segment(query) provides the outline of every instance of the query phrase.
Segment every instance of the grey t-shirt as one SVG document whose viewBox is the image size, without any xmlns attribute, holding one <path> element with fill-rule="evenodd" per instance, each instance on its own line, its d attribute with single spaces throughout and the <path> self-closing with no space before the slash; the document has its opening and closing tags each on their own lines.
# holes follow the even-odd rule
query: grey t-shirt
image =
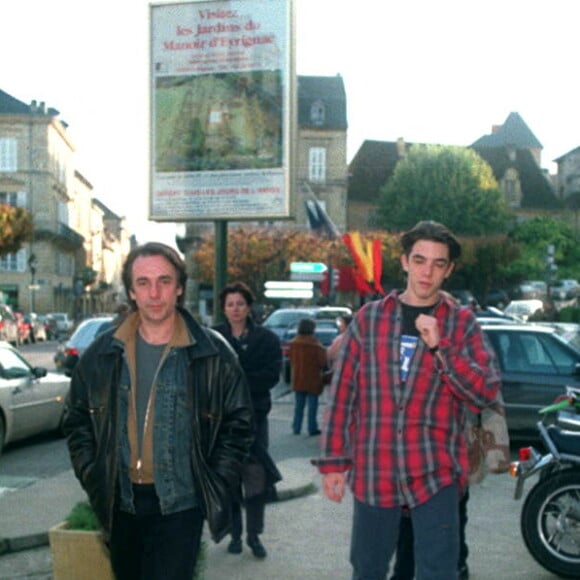
<svg viewBox="0 0 580 580">
<path fill-rule="evenodd" d="M 147 343 L 138 331 L 136 345 L 136 377 L 137 381 L 136 390 L 136 414 L 138 445 L 140 451 L 141 450 L 148 403 L 151 392 L 153 381 L 163 353 L 167 345 L 165 344 L 155 345 Z"/>
</svg>

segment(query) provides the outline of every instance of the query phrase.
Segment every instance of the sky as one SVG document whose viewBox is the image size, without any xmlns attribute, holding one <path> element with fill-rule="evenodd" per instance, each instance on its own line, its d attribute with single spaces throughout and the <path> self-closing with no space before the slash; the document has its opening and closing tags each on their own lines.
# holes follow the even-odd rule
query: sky
<svg viewBox="0 0 580 580">
<path fill-rule="evenodd" d="M 401 137 L 410 142 L 468 145 L 504 122 L 511 112 L 518 112 L 543 146 L 542 166 L 555 173 L 553 160 L 580 145 L 580 108 L 576 89 L 578 70 L 577 26 L 580 4 L 575 0 L 412 0 L 394 2 L 387 0 L 295 0 L 296 24 L 296 74 L 343 77 L 347 96 L 348 134 L 347 161 L 351 160 L 365 139 L 394 141 Z M 140 242 L 156 239 L 174 242 L 174 225 L 147 222 L 149 182 L 149 2 L 145 0 L 49 0 L 14 0 L 2 2 L 0 13 L 0 88 L 26 104 L 35 99 L 60 111 L 77 148 L 77 168 L 94 187 L 93 194 L 120 216 L 124 216 Z"/>
</svg>

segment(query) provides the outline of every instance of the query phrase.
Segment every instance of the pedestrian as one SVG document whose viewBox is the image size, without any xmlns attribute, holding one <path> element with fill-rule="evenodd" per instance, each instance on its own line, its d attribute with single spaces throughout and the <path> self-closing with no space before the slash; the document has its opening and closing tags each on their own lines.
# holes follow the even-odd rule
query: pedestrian
<svg viewBox="0 0 580 580">
<path fill-rule="evenodd" d="M 468 450 L 469 470 L 468 485 L 459 502 L 459 531 L 460 545 L 458 565 L 458 580 L 469 580 L 469 568 L 467 562 L 469 551 L 466 536 L 466 527 L 468 519 L 469 486 L 481 483 L 488 473 L 504 473 L 509 470 L 510 460 L 510 445 L 503 398 L 499 390 L 492 404 L 477 414 L 467 410 L 466 417 L 465 436 Z M 407 510 L 401 520 L 393 573 L 390 580 L 414 580 L 415 574 L 414 551 L 413 547 L 414 539 L 412 524 Z"/>
<path fill-rule="evenodd" d="M 291 341 L 289 345 L 289 360 L 291 368 L 291 387 L 295 394 L 295 403 L 293 423 L 293 432 L 296 436 L 301 433 L 305 407 L 308 406 L 308 432 L 310 436 L 320 435 L 317 418 L 319 397 L 324 388 L 323 375 L 327 362 L 326 352 L 324 347 L 315 335 L 316 321 L 310 318 L 304 318 L 299 321 L 297 334 Z"/>
<path fill-rule="evenodd" d="M 275 493 L 274 484 L 282 478 L 268 452 L 269 442 L 269 432 L 268 415 L 272 407 L 271 391 L 280 380 L 282 361 L 281 345 L 278 336 L 267 328 L 255 324 L 251 314 L 254 297 L 248 286 L 240 281 L 224 286 L 219 295 L 220 305 L 227 321 L 213 327 L 231 344 L 237 354 L 249 388 L 254 412 L 255 438 L 250 457 L 244 466 L 242 473 L 246 519 L 247 544 L 256 558 L 266 558 L 267 552 L 259 536 L 264 532 L 265 508 L 266 503 Z M 242 552 L 242 507 L 240 502 L 233 502 L 231 540 L 227 551 L 237 555 Z"/>
<path fill-rule="evenodd" d="M 345 332 L 352 320 L 352 315 L 347 314 L 337 316 L 338 334 L 327 349 L 327 355 L 328 365 L 332 368 L 337 358 L 344 335 Z"/>
<path fill-rule="evenodd" d="M 183 307 L 187 275 L 184 262 L 173 248 L 156 241 L 132 248 L 123 266 L 122 280 L 133 310 L 117 328 L 113 327 L 96 338 L 81 358 L 73 373 L 64 426 L 73 468 L 95 511 L 110 550 L 111 563 L 116 578 L 124 580 L 191 580 L 199 552 L 203 523 L 206 518 L 213 540 L 220 541 L 229 532 L 231 499 L 239 485 L 239 472 L 253 441 L 251 400 L 241 367 L 234 352 L 217 333 L 201 327 Z"/>
<path fill-rule="evenodd" d="M 384 580 L 396 545 L 402 511 L 408 510 L 415 534 L 415 559 L 418 578 L 422 580 L 456 580 L 459 554 L 459 500 L 467 485 L 468 463 L 464 433 L 465 407 L 475 412 L 491 403 L 500 387 L 500 374 L 494 353 L 469 309 L 460 307 L 439 291 L 461 255 L 461 245 L 444 225 L 430 221 L 422 221 L 401 236 L 401 264 L 407 278 L 404 291 L 393 291 L 383 299 L 365 304 L 354 318 L 345 337 L 333 380 L 321 441 L 321 457 L 314 461 L 323 475 L 323 491 L 329 499 L 340 502 L 344 495 L 347 476 L 354 498 L 354 507 L 350 556 L 354 579 Z"/>
</svg>

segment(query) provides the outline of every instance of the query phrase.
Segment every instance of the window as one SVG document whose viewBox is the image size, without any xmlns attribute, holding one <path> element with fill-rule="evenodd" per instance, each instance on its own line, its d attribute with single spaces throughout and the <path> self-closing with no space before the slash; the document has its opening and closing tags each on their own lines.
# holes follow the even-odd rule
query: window
<svg viewBox="0 0 580 580">
<path fill-rule="evenodd" d="M 0 138 L 0 171 L 7 172 L 13 172 L 17 171 L 17 140 L 14 138 Z"/>
<path fill-rule="evenodd" d="M 317 101 L 312 104 L 310 115 L 312 124 L 319 126 L 324 124 L 325 120 L 325 106 L 321 101 Z"/>
<path fill-rule="evenodd" d="M 0 204 L 7 205 L 14 207 L 26 208 L 26 192 L 23 191 L 19 192 L 0 192 Z"/>
<path fill-rule="evenodd" d="M 312 147 L 309 151 L 309 180 L 313 182 L 324 182 L 326 178 L 326 149 L 319 147 Z"/>
<path fill-rule="evenodd" d="M 22 249 L 17 252 L 9 254 L 0 258 L 0 272 L 26 272 L 27 251 L 26 249 Z"/>
</svg>

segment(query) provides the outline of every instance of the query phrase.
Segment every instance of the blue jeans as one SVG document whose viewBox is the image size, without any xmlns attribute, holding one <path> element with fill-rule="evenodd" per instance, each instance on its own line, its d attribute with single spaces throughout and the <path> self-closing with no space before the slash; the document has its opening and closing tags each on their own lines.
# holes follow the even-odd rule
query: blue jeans
<svg viewBox="0 0 580 580">
<path fill-rule="evenodd" d="M 300 391 L 295 391 L 295 406 L 293 424 L 293 432 L 297 434 L 301 432 L 305 407 L 308 402 L 308 431 L 311 435 L 318 431 L 317 415 L 319 395 Z"/>
<path fill-rule="evenodd" d="M 413 544 L 414 540 L 413 530 L 410 516 L 405 514 L 401 519 L 398 541 L 397 545 L 394 569 L 390 580 L 413 580 L 415 576 L 415 565 Z M 469 552 L 468 546 L 466 540 L 466 526 L 468 518 L 467 511 L 467 503 L 469 499 L 469 490 L 467 489 L 461 499 L 459 505 L 460 539 L 460 547 L 458 569 L 467 565 L 467 559 Z"/>
<path fill-rule="evenodd" d="M 444 488 L 426 502 L 417 506 L 409 511 L 415 533 L 415 560 L 418 580 L 453 580 L 457 578 L 457 565 L 459 554 L 459 493 L 457 484 Z M 350 558 L 353 569 L 353 580 L 385 580 L 391 558 L 396 547 L 402 511 L 402 507 L 385 508 L 370 506 L 354 499 L 354 508 Z"/>
</svg>

